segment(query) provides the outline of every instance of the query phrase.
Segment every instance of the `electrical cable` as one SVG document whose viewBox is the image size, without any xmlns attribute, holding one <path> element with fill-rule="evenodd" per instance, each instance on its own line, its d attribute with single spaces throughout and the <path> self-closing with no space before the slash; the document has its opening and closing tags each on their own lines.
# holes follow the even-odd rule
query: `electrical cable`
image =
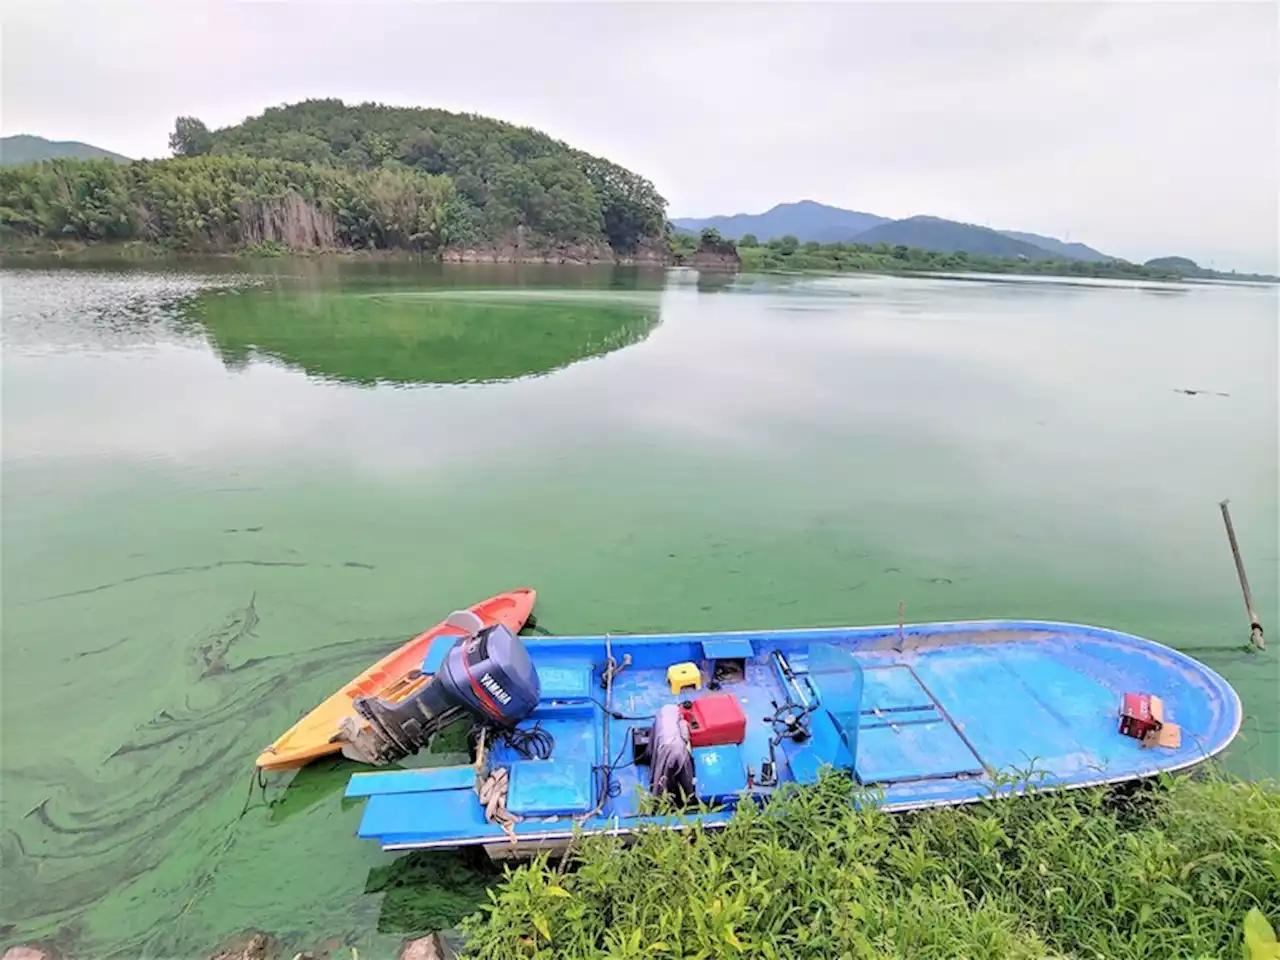
<svg viewBox="0 0 1280 960">
<path fill-rule="evenodd" d="M 655 715 L 641 715 L 633 716 L 614 711 L 607 707 L 600 701 L 592 697 L 591 701 L 605 711 L 605 713 L 613 719 L 627 721 L 651 721 L 655 719 Z"/>
<path fill-rule="evenodd" d="M 531 729 L 512 729 L 501 732 L 496 739 L 507 746 L 526 759 L 549 760 L 554 749 L 555 741 L 553 735 L 542 727 L 540 720 Z"/>
</svg>

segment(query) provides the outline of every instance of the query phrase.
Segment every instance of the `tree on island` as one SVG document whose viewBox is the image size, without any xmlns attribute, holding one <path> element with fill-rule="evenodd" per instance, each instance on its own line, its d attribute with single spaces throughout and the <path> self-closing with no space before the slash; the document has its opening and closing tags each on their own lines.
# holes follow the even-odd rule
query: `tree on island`
<svg viewBox="0 0 1280 960">
<path fill-rule="evenodd" d="M 213 145 L 212 135 L 207 126 L 196 117 L 179 116 L 175 122 L 175 128 L 169 139 L 169 146 L 174 155 L 189 157 L 203 155 L 209 153 Z"/>
</svg>

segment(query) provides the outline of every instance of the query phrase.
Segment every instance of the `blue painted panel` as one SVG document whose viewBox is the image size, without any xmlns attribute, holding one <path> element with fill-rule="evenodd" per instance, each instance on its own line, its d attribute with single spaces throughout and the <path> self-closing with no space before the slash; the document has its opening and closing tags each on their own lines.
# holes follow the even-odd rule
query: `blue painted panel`
<svg viewBox="0 0 1280 960">
<path fill-rule="evenodd" d="M 739 745 L 733 744 L 692 749 L 697 796 L 706 802 L 719 803 L 736 798 L 738 793 L 746 788 L 746 768 Z"/>
<path fill-rule="evenodd" d="M 542 703 L 532 716 L 516 725 L 518 730 L 526 731 L 539 727 L 553 738 L 554 744 L 552 748 L 554 757 L 562 759 L 582 759 L 600 763 L 598 741 L 600 729 L 599 709 L 592 704 L 575 703 L 553 706 Z M 492 761 L 498 765 L 505 765 L 525 759 L 522 755 L 499 741 L 492 745 Z"/>
<path fill-rule="evenodd" d="M 889 666 L 885 667 L 868 667 L 864 672 L 863 711 L 908 709 L 932 706 L 932 700 L 906 666 Z"/>
<path fill-rule="evenodd" d="M 925 706 L 883 711 L 867 710 L 861 715 L 859 726 L 861 730 L 871 727 L 892 727 L 907 724 L 936 722 L 943 717 L 935 706 Z"/>
<path fill-rule="evenodd" d="M 538 665 L 537 672 L 541 689 L 541 697 L 542 701 L 561 700 L 586 700 L 592 696 L 592 667 L 585 663 L 570 664 L 560 663 Z"/>
<path fill-rule="evenodd" d="M 597 707 L 591 700 L 574 700 L 549 702 L 544 700 L 540 702 L 532 715 L 530 719 L 564 719 L 573 717 L 588 720 L 597 715 Z"/>
<path fill-rule="evenodd" d="M 352 774 L 344 795 L 349 798 L 398 793 L 420 793 L 445 790 L 469 789 L 475 786 L 475 772 L 472 766 L 444 766 L 444 767 Z"/>
<path fill-rule="evenodd" d="M 441 635 L 434 639 L 422 664 L 422 672 L 427 675 L 433 675 L 437 672 L 452 648 L 459 638 L 457 635 Z"/>
<path fill-rule="evenodd" d="M 704 640 L 701 645 L 704 657 L 711 660 L 720 659 L 751 659 L 754 655 L 754 649 L 750 640 L 743 638 L 726 638 L 728 639 Z"/>
<path fill-rule="evenodd" d="M 589 760 L 520 760 L 510 765 L 510 784 L 507 807 L 512 812 L 522 816 L 551 816 L 586 812 L 595 804 L 593 785 L 593 765 Z"/>
<path fill-rule="evenodd" d="M 1046 704 L 1044 696 L 1052 691 L 1049 677 L 1038 677 L 1032 663 L 1043 659 L 1034 649 L 1022 650 L 973 645 L 946 658 L 929 656 L 917 664 L 916 670 L 989 766 L 1004 773 L 1046 771 L 1060 775 L 1086 771 L 1101 759 L 1079 740 L 1086 724 L 1065 721 L 1058 711 L 1065 703 Z M 1106 738 L 1113 743 L 1120 739 L 1110 718 L 1115 716 L 1116 704 L 1104 690 L 1086 682 L 1073 692 L 1082 702 L 1073 709 L 1090 711 L 1095 717 L 1086 725 L 1097 729 L 1106 726 Z M 1027 657 L 1031 660 L 1016 668 L 1013 661 Z"/>
<path fill-rule="evenodd" d="M 469 836 L 502 831 L 486 823 L 475 790 L 437 791 L 429 794 L 392 794 L 372 796 L 367 802 L 358 831 L 359 837 L 381 839 L 389 835 L 413 834 L 427 840 Z"/>
<path fill-rule="evenodd" d="M 867 784 L 927 779 L 933 777 L 948 777 L 962 773 L 983 774 L 981 765 L 951 725 L 940 719 L 932 723 L 914 724 L 896 727 L 865 727 L 861 730 L 856 771 L 860 781 Z"/>
</svg>

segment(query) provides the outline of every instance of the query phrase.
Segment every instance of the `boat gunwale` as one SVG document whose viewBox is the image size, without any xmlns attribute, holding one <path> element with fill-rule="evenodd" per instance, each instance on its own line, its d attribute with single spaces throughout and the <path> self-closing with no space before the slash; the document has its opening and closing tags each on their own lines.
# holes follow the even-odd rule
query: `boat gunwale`
<svg viewBox="0 0 1280 960">
<path fill-rule="evenodd" d="M 634 836 L 645 828 L 658 827 L 665 830 L 684 830 L 696 825 L 704 829 L 723 829 L 728 823 L 729 816 L 715 819 L 678 818 L 664 824 L 649 822 L 624 827 L 616 815 L 609 824 L 579 831 L 518 834 L 514 846 L 507 840 L 488 837 L 470 839 L 463 841 L 445 840 L 384 844 L 381 849 L 392 853 L 423 849 L 454 849 L 462 847 L 512 847 L 513 852 L 535 853 L 545 843 L 571 840 L 575 836 Z M 983 795 L 946 800 L 885 802 L 877 805 L 876 809 L 888 813 L 902 813 L 924 809 L 967 806 L 992 800 L 1096 787 L 1147 779 L 1166 773 L 1173 773 L 1199 767 L 1211 761 L 1213 755 L 1208 755 L 1171 768 L 1161 768 L 1150 772 L 1086 781 L 1039 786 L 1028 784 L 1010 789 L 997 789 Z M 732 809 L 711 812 L 732 815 Z"/>
</svg>

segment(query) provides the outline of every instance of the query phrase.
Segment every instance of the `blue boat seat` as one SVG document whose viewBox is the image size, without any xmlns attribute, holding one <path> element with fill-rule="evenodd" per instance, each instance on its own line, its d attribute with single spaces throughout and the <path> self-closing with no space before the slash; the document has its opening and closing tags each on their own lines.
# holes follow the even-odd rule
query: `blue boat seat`
<svg viewBox="0 0 1280 960">
<path fill-rule="evenodd" d="M 735 800 L 740 792 L 746 789 L 747 773 L 740 746 L 736 744 L 692 748 L 696 793 L 699 799 L 711 803 L 723 803 L 730 800 Z"/>
<path fill-rule="evenodd" d="M 589 700 L 592 694 L 592 667 L 585 663 L 549 663 L 538 666 L 537 673 L 541 690 L 540 701 Z"/>
<path fill-rule="evenodd" d="M 542 817 L 585 813 L 594 805 L 593 766 L 589 760 L 553 759 L 547 760 L 521 760 L 510 764 L 510 779 L 507 803 L 508 810 L 520 816 Z"/>
<path fill-rule="evenodd" d="M 733 638 L 709 639 L 702 641 L 701 646 L 703 657 L 708 660 L 731 659 L 751 659 L 754 655 L 754 649 L 752 643 L 748 638 Z"/>
</svg>

